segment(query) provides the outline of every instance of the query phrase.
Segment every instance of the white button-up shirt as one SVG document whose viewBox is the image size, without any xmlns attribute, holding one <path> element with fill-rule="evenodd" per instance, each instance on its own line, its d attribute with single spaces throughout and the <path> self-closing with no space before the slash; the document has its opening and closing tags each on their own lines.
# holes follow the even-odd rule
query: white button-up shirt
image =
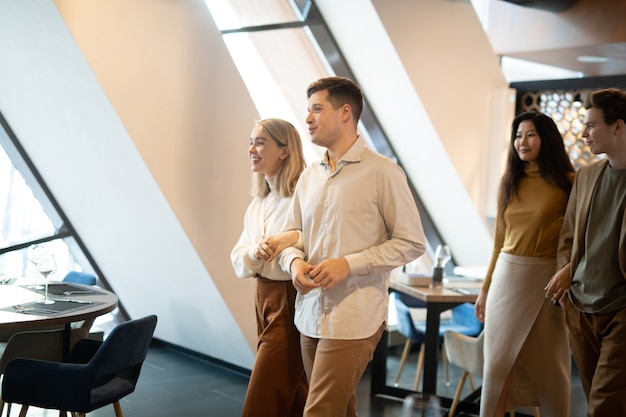
<svg viewBox="0 0 626 417">
<path fill-rule="evenodd" d="M 269 237 L 284 231 L 283 223 L 291 203 L 291 197 L 281 197 L 275 189 L 274 178 L 267 179 L 271 189 L 270 193 L 264 198 L 255 197 L 247 208 L 244 219 L 244 228 L 238 241 L 231 252 L 231 261 L 236 275 L 240 278 L 254 277 L 258 274 L 266 278 L 278 281 L 292 280 L 290 274 L 283 271 L 275 258 L 271 263 L 255 257 L 255 252 L 260 242 Z"/>
<path fill-rule="evenodd" d="M 425 252 L 425 240 L 420 217 L 403 171 L 395 162 L 367 148 L 363 139 L 359 137 L 350 149 L 337 163 L 335 173 L 331 170 L 327 158 L 306 168 L 299 180 L 285 224 L 287 230 L 302 230 L 303 251 L 294 247 L 285 249 L 280 256 L 281 267 L 288 272 L 293 259 L 299 257 L 314 265 L 328 259 L 345 257 L 349 265 L 351 274 L 331 289 L 317 288 L 304 295 L 298 294 L 296 301 L 295 323 L 301 333 L 310 337 L 336 339 L 361 339 L 371 336 L 387 319 L 389 278 L 391 270 L 415 259 Z"/>
</svg>

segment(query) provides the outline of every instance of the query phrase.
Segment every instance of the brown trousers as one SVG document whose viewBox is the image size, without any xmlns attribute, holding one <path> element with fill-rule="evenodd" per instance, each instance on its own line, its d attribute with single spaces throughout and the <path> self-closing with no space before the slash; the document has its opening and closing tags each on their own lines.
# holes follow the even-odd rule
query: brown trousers
<svg viewBox="0 0 626 417">
<path fill-rule="evenodd" d="M 275 281 L 258 276 L 257 281 L 256 306 L 258 341 L 257 353 L 243 406 L 242 417 L 302 417 L 307 394 L 307 385 L 301 357 L 300 335 L 294 324 L 295 301 L 296 291 L 291 281 Z"/>
<path fill-rule="evenodd" d="M 581 312 L 568 301 L 564 304 L 566 319 L 570 332 L 570 342 L 573 356 L 579 372 L 583 389 L 587 398 L 588 404 L 587 417 L 626 416 L 626 308 L 615 312 L 603 314 L 594 314 Z"/>
<path fill-rule="evenodd" d="M 385 326 L 382 324 L 378 331 L 373 335 L 365 339 L 351 340 L 342 340 L 320 339 L 301 336 L 302 356 L 305 370 L 309 380 L 309 394 L 304 412 L 304 417 L 357 417 L 357 411 L 356 388 L 365 370 L 382 335 Z"/>
</svg>

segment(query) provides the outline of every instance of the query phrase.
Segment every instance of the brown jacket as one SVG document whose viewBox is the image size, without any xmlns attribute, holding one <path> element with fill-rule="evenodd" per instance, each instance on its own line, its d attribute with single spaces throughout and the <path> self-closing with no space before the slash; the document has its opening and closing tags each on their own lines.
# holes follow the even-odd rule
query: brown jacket
<svg viewBox="0 0 626 417">
<path fill-rule="evenodd" d="M 592 197 L 601 174 L 608 164 L 608 160 L 604 159 L 590 164 L 579 169 L 570 195 L 560 236 L 557 257 L 557 271 L 571 261 L 570 277 L 572 277 L 583 254 L 584 248 L 587 223 Z M 619 264 L 622 275 L 626 280 L 626 210 L 623 217 L 619 243 Z"/>
</svg>

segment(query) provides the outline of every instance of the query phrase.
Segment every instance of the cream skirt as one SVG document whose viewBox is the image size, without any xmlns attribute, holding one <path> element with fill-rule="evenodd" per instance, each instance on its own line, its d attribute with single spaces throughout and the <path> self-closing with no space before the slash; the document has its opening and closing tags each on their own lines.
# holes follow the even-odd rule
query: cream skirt
<svg viewBox="0 0 626 417">
<path fill-rule="evenodd" d="M 522 407 L 540 406 L 541 417 L 569 417 L 571 357 L 563 310 L 545 298 L 545 287 L 555 272 L 555 258 L 523 257 L 500 252 L 486 300 L 485 325 L 484 369 L 480 417 L 493 417 L 506 378 L 511 372 L 512 378 L 507 397 L 507 410 Z"/>
</svg>

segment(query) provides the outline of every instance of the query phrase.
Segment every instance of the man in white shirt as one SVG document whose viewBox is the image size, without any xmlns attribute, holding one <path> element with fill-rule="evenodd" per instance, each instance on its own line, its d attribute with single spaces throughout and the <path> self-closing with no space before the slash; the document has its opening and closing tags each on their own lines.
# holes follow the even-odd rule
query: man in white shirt
<svg viewBox="0 0 626 417">
<path fill-rule="evenodd" d="M 327 77 L 312 83 L 307 89 L 308 115 L 306 120 L 313 143 L 327 149 L 322 161 L 308 166 L 301 176 L 293 198 L 293 205 L 286 222 L 286 230 L 301 230 L 303 251 L 294 247 L 285 249 L 280 256 L 281 267 L 290 273 L 297 292 L 295 322 L 300 332 L 304 367 L 309 381 L 309 392 L 304 415 L 310 417 L 357 416 L 355 389 L 385 329 L 387 316 L 389 276 L 392 269 L 410 262 L 425 253 L 425 241 L 420 217 L 403 171 L 395 162 L 367 148 L 363 139 L 357 134 L 357 125 L 363 106 L 362 91 L 353 81 L 341 77 Z"/>
</svg>

